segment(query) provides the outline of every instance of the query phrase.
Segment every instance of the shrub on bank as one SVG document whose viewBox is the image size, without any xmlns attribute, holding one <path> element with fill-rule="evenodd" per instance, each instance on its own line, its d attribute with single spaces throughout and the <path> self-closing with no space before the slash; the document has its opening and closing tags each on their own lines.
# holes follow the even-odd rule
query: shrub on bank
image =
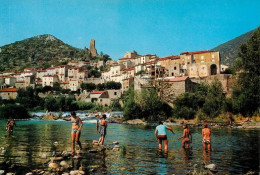
<svg viewBox="0 0 260 175">
<path fill-rule="evenodd" d="M 1 106 L 0 109 L 0 118 L 3 119 L 7 119 L 11 118 L 16 119 L 25 119 L 30 118 L 30 116 L 26 108 L 20 105 L 12 104 L 8 104 L 4 106 Z"/>
</svg>

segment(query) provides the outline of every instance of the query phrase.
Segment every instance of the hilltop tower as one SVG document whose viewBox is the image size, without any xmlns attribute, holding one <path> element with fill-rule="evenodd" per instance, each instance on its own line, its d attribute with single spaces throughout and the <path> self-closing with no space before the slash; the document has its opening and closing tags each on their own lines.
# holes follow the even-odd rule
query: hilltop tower
<svg viewBox="0 0 260 175">
<path fill-rule="evenodd" d="M 98 56 L 97 51 L 95 47 L 95 40 L 91 39 L 93 40 L 90 40 L 90 55 L 92 58 Z"/>
</svg>

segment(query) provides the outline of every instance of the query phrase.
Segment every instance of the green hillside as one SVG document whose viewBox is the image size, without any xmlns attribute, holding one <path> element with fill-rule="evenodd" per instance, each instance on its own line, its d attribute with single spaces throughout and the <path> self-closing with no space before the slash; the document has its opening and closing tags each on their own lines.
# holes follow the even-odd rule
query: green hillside
<svg viewBox="0 0 260 175">
<path fill-rule="evenodd" d="M 27 66 L 42 66 L 46 67 L 52 64 L 56 65 L 61 64 L 65 61 L 71 59 L 80 59 L 84 60 L 89 58 L 89 52 L 88 48 L 84 49 L 79 49 L 71 46 L 51 35 L 45 34 L 47 35 L 41 35 L 30 38 L 0 47 L 0 72 L 5 71 L 15 70 L 19 70 Z"/>
<path fill-rule="evenodd" d="M 231 65 L 238 56 L 238 53 L 240 49 L 241 44 L 245 43 L 252 35 L 254 31 L 253 29 L 252 31 L 248 32 L 233 39 L 218 46 L 212 49 L 213 50 L 219 51 L 221 55 L 222 63 L 227 65 Z"/>
</svg>

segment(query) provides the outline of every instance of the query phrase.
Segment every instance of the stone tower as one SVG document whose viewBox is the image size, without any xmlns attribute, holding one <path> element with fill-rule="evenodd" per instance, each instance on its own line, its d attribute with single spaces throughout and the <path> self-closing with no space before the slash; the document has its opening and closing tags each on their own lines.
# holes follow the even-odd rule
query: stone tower
<svg viewBox="0 0 260 175">
<path fill-rule="evenodd" d="M 98 56 L 97 51 L 95 47 L 95 40 L 91 40 L 90 43 L 90 55 L 92 58 Z"/>
</svg>

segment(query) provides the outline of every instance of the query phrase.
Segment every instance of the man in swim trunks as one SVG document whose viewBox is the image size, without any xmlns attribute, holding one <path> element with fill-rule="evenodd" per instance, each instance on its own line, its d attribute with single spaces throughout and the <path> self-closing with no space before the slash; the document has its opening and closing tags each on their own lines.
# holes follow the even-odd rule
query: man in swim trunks
<svg viewBox="0 0 260 175">
<path fill-rule="evenodd" d="M 208 124 L 206 123 L 203 124 L 204 128 L 203 130 L 202 128 L 202 137 L 203 141 L 202 139 L 203 149 L 205 150 L 209 150 L 210 152 L 211 148 L 211 131 L 209 127 L 208 129 Z"/>
<path fill-rule="evenodd" d="M 190 144 L 191 142 L 192 144 L 192 136 L 190 131 L 187 125 L 187 124 L 184 123 L 182 127 L 183 127 L 183 136 L 179 137 L 178 140 L 182 138 L 183 138 L 182 143 L 182 147 L 184 148 L 186 148 L 184 147 L 189 148 Z"/>
<path fill-rule="evenodd" d="M 16 124 L 14 120 L 12 118 L 10 121 L 9 119 L 6 125 L 7 132 L 8 132 L 12 133 L 13 131 L 13 127 L 17 125 Z"/>
<path fill-rule="evenodd" d="M 62 118 L 64 119 L 62 120 L 71 121 L 72 123 L 71 139 L 72 141 L 72 154 L 76 153 L 75 152 L 75 141 L 76 141 L 80 148 L 79 152 L 81 152 L 82 148 L 82 146 L 80 140 L 81 130 L 83 126 L 83 123 L 81 119 L 77 116 L 76 117 L 76 113 L 74 111 L 70 113 L 72 114 L 71 115 L 69 119 Z"/>
<path fill-rule="evenodd" d="M 155 132 L 155 136 L 157 140 L 159 145 L 158 144 L 159 150 L 162 150 L 162 142 L 163 140 L 164 147 L 164 151 L 167 152 L 168 150 L 168 143 L 166 129 L 170 130 L 174 135 L 174 131 L 172 130 L 173 129 L 165 125 L 164 126 L 162 121 L 160 121 L 158 126 L 156 127 Z"/>
</svg>

